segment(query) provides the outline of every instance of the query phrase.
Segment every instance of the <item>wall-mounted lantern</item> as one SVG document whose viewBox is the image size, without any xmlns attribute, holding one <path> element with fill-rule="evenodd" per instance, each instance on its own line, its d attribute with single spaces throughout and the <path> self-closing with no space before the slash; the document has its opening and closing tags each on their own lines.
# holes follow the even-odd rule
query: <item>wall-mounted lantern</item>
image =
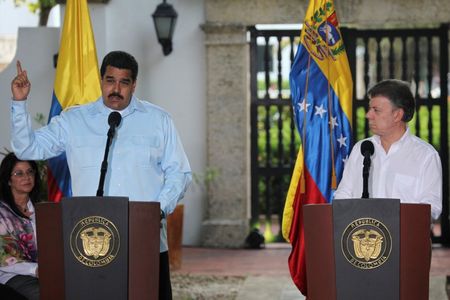
<svg viewBox="0 0 450 300">
<path fill-rule="evenodd" d="M 152 15 L 154 22 L 155 28 L 159 43 L 162 45 L 164 55 L 166 56 L 172 52 L 172 39 L 177 18 L 178 15 L 172 5 L 166 3 L 166 0 L 162 0 L 164 2 L 158 5 L 155 11 Z"/>
</svg>

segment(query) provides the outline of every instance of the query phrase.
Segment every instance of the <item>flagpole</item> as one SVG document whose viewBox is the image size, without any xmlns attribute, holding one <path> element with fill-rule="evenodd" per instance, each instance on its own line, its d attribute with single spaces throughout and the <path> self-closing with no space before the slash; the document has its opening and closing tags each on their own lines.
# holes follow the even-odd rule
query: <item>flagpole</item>
<svg viewBox="0 0 450 300">
<path fill-rule="evenodd" d="M 327 57 L 326 55 L 327 63 L 327 86 L 329 114 L 329 128 L 330 138 L 329 143 L 330 141 L 331 163 L 331 188 L 336 190 L 337 186 L 337 181 L 335 167 L 335 163 L 334 152 L 335 152 L 333 140 L 333 126 L 332 122 L 333 114 L 333 105 L 331 97 L 330 86 L 330 80 L 329 82 L 330 74 L 330 49 L 328 41 L 326 37 L 325 41 L 327 52 Z M 325 26 L 325 34 L 327 38 L 330 30 L 329 26 Z M 327 11 L 326 19 L 327 21 L 329 15 Z"/>
</svg>

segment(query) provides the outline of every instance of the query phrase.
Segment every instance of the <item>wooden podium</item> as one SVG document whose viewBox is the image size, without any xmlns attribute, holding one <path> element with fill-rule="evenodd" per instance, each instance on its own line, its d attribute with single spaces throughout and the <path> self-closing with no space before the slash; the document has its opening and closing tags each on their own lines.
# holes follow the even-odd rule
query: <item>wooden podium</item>
<svg viewBox="0 0 450 300">
<path fill-rule="evenodd" d="M 159 277 L 160 211 L 159 202 L 129 202 L 128 198 L 118 197 L 75 197 L 76 198 L 63 199 L 63 203 L 40 203 L 36 205 L 36 213 L 38 244 L 39 278 L 41 299 L 102 299 L 106 297 L 101 289 L 111 290 L 114 295 L 114 299 L 152 300 L 158 299 Z M 95 252 L 96 240 L 86 241 L 75 234 L 80 232 L 82 236 L 92 235 L 96 237 L 102 235 L 111 235 L 101 228 L 102 223 L 108 223 L 117 230 L 109 237 L 110 243 L 104 248 L 109 250 L 108 255 L 99 251 Z M 118 199 L 125 205 L 125 209 L 119 209 L 111 203 Z M 90 247 L 93 251 L 89 252 L 85 249 Z M 72 226 L 74 230 L 66 230 Z M 100 259 L 97 264 L 95 258 Z M 69 209 L 66 204 L 70 204 Z"/>
<path fill-rule="evenodd" d="M 344 233 L 339 237 L 334 230 L 333 209 L 332 204 L 316 204 L 312 205 L 305 205 L 303 209 L 305 238 L 305 251 L 307 275 L 308 300 L 320 300 L 325 299 L 329 300 L 340 299 L 338 291 L 342 285 L 349 285 L 357 295 L 347 293 L 346 299 L 360 299 L 361 293 L 360 289 L 380 288 L 376 280 L 364 281 L 364 275 L 375 271 L 369 270 L 357 270 L 363 284 L 359 284 L 346 278 L 344 274 L 337 274 L 336 261 L 343 258 L 337 256 L 345 256 L 344 251 L 335 247 L 342 247 L 336 242 L 344 239 Z M 397 277 L 398 295 L 391 298 L 394 299 L 410 300 L 419 299 L 428 299 L 429 287 L 429 275 L 431 256 L 430 227 L 430 206 L 423 204 L 399 204 L 399 211 L 398 221 L 400 237 L 396 237 L 399 245 L 397 260 L 397 274 L 386 274 L 384 275 Z M 370 293 L 366 293 L 364 299 L 376 299 Z M 365 199 L 358 199 L 360 205 L 365 205 Z M 348 260 L 343 264 L 347 264 L 346 268 L 352 267 Z M 380 266 L 377 272 L 384 276 L 382 271 Z M 347 200 L 334 200 L 338 201 L 349 201 Z"/>
</svg>

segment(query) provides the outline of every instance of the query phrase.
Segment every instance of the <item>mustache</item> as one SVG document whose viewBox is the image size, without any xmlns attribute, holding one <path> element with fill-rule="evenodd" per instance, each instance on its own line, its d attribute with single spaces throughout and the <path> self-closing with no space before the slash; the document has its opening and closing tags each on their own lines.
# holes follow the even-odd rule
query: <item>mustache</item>
<svg viewBox="0 0 450 300">
<path fill-rule="evenodd" d="M 123 99 L 123 96 L 118 93 L 112 92 L 114 93 L 111 93 L 108 97 L 108 98 L 113 97 L 120 97 L 118 98 Z"/>
</svg>

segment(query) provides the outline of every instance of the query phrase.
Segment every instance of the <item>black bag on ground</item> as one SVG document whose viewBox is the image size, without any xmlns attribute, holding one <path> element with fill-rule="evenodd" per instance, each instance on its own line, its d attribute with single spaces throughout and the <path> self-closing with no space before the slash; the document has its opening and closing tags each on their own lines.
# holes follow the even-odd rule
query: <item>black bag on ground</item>
<svg viewBox="0 0 450 300">
<path fill-rule="evenodd" d="M 247 248 L 254 249 L 260 249 L 265 247 L 265 239 L 263 235 L 259 232 L 259 229 L 255 228 L 249 233 L 249 234 L 246 238 L 245 243 Z"/>
</svg>

